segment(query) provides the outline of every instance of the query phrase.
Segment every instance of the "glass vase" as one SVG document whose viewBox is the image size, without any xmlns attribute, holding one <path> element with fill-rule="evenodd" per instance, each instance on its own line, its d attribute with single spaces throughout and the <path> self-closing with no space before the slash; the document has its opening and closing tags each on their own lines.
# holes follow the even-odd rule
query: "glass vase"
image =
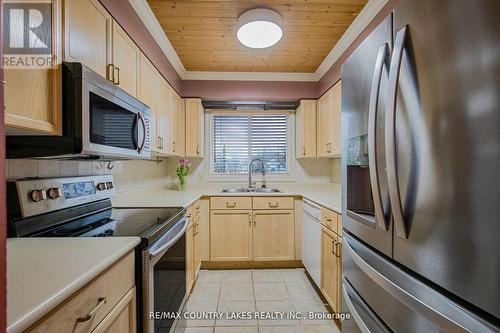
<svg viewBox="0 0 500 333">
<path fill-rule="evenodd" d="M 178 187 L 178 191 L 184 191 L 186 186 L 186 179 L 184 178 L 179 178 Z"/>
</svg>

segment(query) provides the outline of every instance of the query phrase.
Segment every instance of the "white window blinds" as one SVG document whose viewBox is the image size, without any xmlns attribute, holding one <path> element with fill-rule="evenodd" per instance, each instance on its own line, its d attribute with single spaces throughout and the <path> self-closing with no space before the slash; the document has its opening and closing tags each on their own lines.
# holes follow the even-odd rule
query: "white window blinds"
<svg viewBox="0 0 500 333">
<path fill-rule="evenodd" d="M 255 158 L 261 158 L 264 162 L 267 174 L 288 174 L 288 148 L 287 144 L 288 128 L 288 114 L 227 114 L 217 114 L 213 115 L 211 167 L 212 165 L 212 174 L 227 175 L 240 175 L 248 173 L 248 163 Z M 258 171 L 260 164 L 256 162 L 254 171 Z"/>
</svg>

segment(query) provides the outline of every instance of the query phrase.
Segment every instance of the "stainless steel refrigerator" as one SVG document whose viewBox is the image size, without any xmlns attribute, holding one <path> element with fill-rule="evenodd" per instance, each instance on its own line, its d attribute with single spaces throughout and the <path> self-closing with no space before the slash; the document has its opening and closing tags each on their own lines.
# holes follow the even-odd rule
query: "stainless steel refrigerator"
<svg viewBox="0 0 500 333">
<path fill-rule="evenodd" d="M 344 64 L 342 71 L 342 120 L 343 146 L 342 171 L 344 239 L 343 264 L 343 310 L 351 313 L 352 319 L 343 322 L 343 332 L 500 332 L 500 0 L 403 0 L 387 18 L 369 35 Z"/>
</svg>

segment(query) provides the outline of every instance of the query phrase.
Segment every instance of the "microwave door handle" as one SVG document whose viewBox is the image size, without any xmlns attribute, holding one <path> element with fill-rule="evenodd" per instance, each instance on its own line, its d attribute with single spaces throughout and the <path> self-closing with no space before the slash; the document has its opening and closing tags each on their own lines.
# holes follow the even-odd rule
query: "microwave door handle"
<svg viewBox="0 0 500 333">
<path fill-rule="evenodd" d="M 379 48 L 375 64 L 371 88 L 370 94 L 369 107 L 368 140 L 369 162 L 369 167 L 370 181 L 372 190 L 373 200 L 375 207 L 376 220 L 379 227 L 386 231 L 388 230 L 389 222 L 384 213 L 384 206 L 382 200 L 378 175 L 377 150 L 376 129 L 378 106 L 382 73 L 386 59 L 389 54 L 389 45 L 386 43 Z"/>
<path fill-rule="evenodd" d="M 145 146 L 147 133 L 147 127 L 144 119 L 141 113 L 139 112 L 137 113 L 138 121 L 139 119 L 141 123 L 143 128 L 143 136 L 141 144 L 137 149 L 138 153 L 140 154 Z M 137 130 L 137 134 L 139 137 L 139 133 Z M 137 142 L 139 142 L 139 138 L 137 138 Z"/>
<path fill-rule="evenodd" d="M 389 75 L 388 87 L 385 135 L 385 141 L 387 146 L 386 151 L 387 176 L 388 178 L 389 196 L 391 204 L 391 208 L 395 222 L 396 232 L 399 237 L 404 238 L 408 238 L 409 234 L 409 226 L 406 221 L 403 212 L 401 197 L 399 190 L 399 183 L 396 156 L 396 124 L 397 94 L 402 57 L 408 33 L 408 26 L 404 26 L 396 35 L 393 53 L 390 66 Z"/>
</svg>

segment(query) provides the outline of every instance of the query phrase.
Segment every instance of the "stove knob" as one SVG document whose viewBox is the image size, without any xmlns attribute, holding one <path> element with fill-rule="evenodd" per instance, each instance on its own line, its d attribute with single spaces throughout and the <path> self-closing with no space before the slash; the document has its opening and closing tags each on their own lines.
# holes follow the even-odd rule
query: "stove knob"
<svg viewBox="0 0 500 333">
<path fill-rule="evenodd" d="M 62 192 L 61 188 L 53 187 L 47 191 L 47 193 L 49 198 L 52 199 L 56 199 L 62 196 Z"/>
<path fill-rule="evenodd" d="M 106 184 L 103 182 L 101 182 L 97 184 L 97 189 L 100 191 L 102 191 L 106 189 Z"/>
<path fill-rule="evenodd" d="M 113 182 L 108 182 L 106 183 L 107 189 L 113 189 L 114 187 L 114 186 Z"/>
<path fill-rule="evenodd" d="M 36 189 L 29 192 L 29 197 L 32 201 L 37 202 L 39 202 L 44 200 L 47 198 L 47 194 L 45 190 L 43 189 Z"/>
</svg>

